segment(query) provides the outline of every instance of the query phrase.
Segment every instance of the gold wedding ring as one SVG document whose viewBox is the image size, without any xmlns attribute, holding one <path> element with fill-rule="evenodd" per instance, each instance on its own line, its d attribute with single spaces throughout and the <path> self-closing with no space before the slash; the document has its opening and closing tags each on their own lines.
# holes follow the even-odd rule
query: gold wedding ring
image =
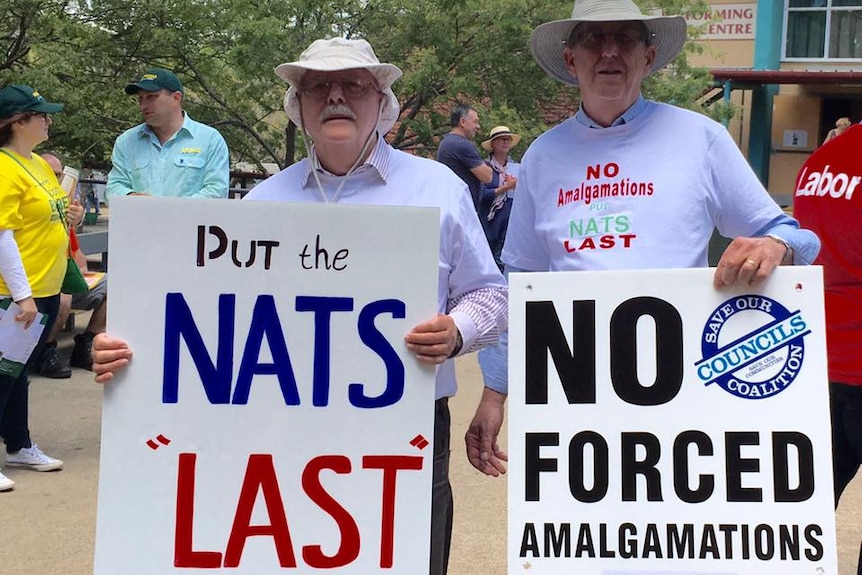
<svg viewBox="0 0 862 575">
<path fill-rule="evenodd" d="M 753 260 L 751 259 L 746 259 L 744 263 L 750 265 L 755 268 L 759 267 L 759 264 Z"/>
</svg>

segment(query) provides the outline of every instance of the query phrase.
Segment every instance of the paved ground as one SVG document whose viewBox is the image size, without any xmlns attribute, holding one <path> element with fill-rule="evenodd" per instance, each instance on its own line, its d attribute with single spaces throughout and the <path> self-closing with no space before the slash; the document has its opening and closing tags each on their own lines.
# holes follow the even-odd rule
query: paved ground
<svg viewBox="0 0 862 575">
<path fill-rule="evenodd" d="M 18 483 L 14 491 L 0 495 L 0 575 L 92 575 L 100 429 L 101 389 L 92 379 L 92 374 L 76 369 L 71 380 L 55 380 L 33 377 L 31 384 L 31 427 L 34 439 L 46 452 L 65 461 L 65 470 L 53 473 L 37 473 L 11 469 L 3 471 Z M 452 471 L 456 500 L 455 528 L 450 575 L 487 574 L 505 574 L 505 481 L 486 478 L 471 469 L 460 449 L 461 441 L 456 437 Z M 850 488 L 839 510 L 839 575 L 853 575 L 858 544 L 862 533 L 862 481 L 857 480 Z M 481 381 L 474 358 L 468 357 L 457 362 L 463 389 L 452 403 L 454 435 L 462 436 L 477 401 Z M 60 347 L 69 353 L 72 345 L 70 334 L 63 334 Z"/>
</svg>

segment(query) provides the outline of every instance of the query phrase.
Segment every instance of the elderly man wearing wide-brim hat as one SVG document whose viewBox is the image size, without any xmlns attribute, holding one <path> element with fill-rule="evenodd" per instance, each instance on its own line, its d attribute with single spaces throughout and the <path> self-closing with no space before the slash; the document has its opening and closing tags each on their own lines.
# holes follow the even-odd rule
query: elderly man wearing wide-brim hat
<svg viewBox="0 0 862 575">
<path fill-rule="evenodd" d="M 453 498 L 449 482 L 450 422 L 448 400 L 457 391 L 453 358 L 495 343 L 507 324 L 507 286 L 489 251 L 465 184 L 445 165 L 396 150 L 383 138 L 398 120 L 400 107 L 390 85 L 402 75 L 399 67 L 379 61 L 368 41 L 337 38 L 315 41 L 296 60 L 276 67 L 276 73 L 289 84 L 283 102 L 288 117 L 297 124 L 306 140 L 309 156 L 257 185 L 244 200 L 434 207 L 440 212 L 440 236 L 428 240 L 439 242 L 438 315 L 414 327 L 405 337 L 407 348 L 419 361 L 436 367 L 436 388 L 429 575 L 446 575 L 453 517 Z M 100 333 L 94 341 L 93 364 L 97 382 L 108 383 L 117 370 L 124 369 L 133 353 L 125 342 Z"/>
<path fill-rule="evenodd" d="M 715 289 L 762 283 L 779 264 L 811 264 L 820 248 L 816 236 L 786 215 L 768 194 L 723 126 L 698 113 L 643 99 L 641 81 L 673 61 L 685 45 L 686 25 L 682 16 L 644 16 L 631 0 L 576 0 L 571 18 L 542 24 L 532 32 L 531 45 L 534 59 L 550 76 L 579 88 L 583 103 L 575 115 L 537 138 L 522 158 L 517 197 L 512 210 L 502 259 L 509 271 L 547 271 L 707 267 L 707 249 L 713 229 L 734 240 L 724 252 L 714 275 Z M 508 386 L 505 336 L 499 346 L 479 354 L 487 389 L 467 434 L 468 457 L 476 469 L 495 476 L 501 466 L 495 447 Z"/>
<path fill-rule="evenodd" d="M 276 73 L 290 85 L 283 101 L 288 116 L 300 129 L 306 140 L 309 156 L 256 186 L 245 198 L 249 200 L 275 200 L 326 203 L 439 207 L 440 211 L 440 279 L 438 283 L 439 315 L 415 327 L 406 337 L 407 347 L 421 362 L 437 365 L 430 574 L 446 574 L 452 522 L 452 497 L 448 479 L 449 451 L 449 419 L 447 399 L 456 393 L 454 362 L 449 359 L 495 342 L 507 321 L 507 288 L 486 245 L 484 235 L 465 184 L 445 165 L 396 150 L 383 138 L 398 120 L 400 107 L 390 85 L 402 75 L 395 65 L 380 62 L 367 41 L 336 38 L 315 41 L 294 61 L 277 66 Z"/>
</svg>

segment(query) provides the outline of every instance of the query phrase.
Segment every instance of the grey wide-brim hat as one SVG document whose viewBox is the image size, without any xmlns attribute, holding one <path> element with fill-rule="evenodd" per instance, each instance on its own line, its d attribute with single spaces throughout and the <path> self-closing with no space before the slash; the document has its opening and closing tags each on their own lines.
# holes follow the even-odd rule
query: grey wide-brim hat
<svg viewBox="0 0 862 575">
<path fill-rule="evenodd" d="M 578 85 L 578 80 L 568 70 L 563 55 L 566 41 L 574 27 L 583 22 L 600 22 L 639 21 L 644 23 L 652 37 L 651 45 L 655 46 L 656 56 L 650 74 L 664 67 L 682 51 L 687 37 L 685 19 L 681 16 L 645 16 L 631 0 L 575 0 L 571 19 L 548 22 L 537 27 L 531 34 L 531 48 L 534 59 L 544 71 L 554 78 L 568 84 Z"/>
<path fill-rule="evenodd" d="M 400 104 L 391 89 L 392 83 L 402 76 L 402 72 L 397 66 L 379 61 L 369 43 L 361 39 L 332 38 L 316 40 L 300 55 L 299 60 L 282 64 L 275 68 L 275 73 L 290 85 L 284 97 L 284 109 L 290 119 L 298 126 L 302 127 L 299 101 L 297 94 L 303 75 L 309 70 L 327 72 L 360 69 L 368 70 L 375 78 L 385 98 L 377 128 L 381 134 L 386 134 L 396 123 L 400 115 Z"/>
</svg>

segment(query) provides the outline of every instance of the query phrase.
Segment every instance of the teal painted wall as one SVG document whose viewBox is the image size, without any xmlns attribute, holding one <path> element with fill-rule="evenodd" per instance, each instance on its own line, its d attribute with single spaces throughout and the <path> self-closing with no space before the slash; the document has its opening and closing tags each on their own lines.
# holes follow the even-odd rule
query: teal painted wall
<svg viewBox="0 0 862 575">
<path fill-rule="evenodd" d="M 778 92 L 778 87 L 774 85 L 760 86 L 753 90 L 751 109 L 751 126 L 749 138 L 749 163 L 764 185 L 768 186 L 771 151 L 771 141 L 773 98 Z M 755 33 L 754 70 L 779 70 L 780 64 L 784 12 L 784 0 L 757 0 L 757 19 Z"/>
</svg>

